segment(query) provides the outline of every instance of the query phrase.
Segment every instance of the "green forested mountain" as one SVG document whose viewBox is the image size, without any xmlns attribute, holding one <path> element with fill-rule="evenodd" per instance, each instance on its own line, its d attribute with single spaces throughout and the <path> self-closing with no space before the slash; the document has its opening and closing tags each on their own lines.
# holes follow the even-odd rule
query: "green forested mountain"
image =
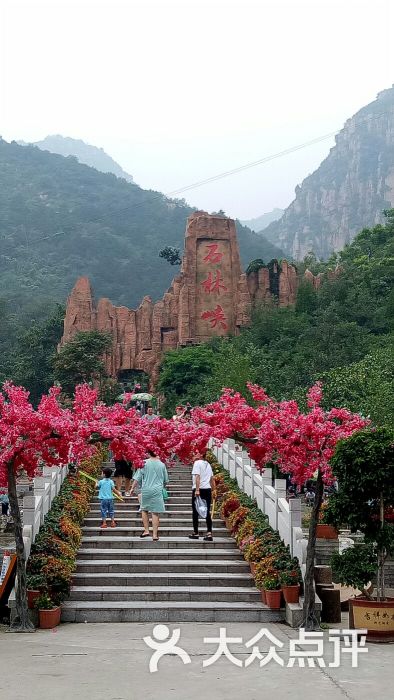
<svg viewBox="0 0 394 700">
<path fill-rule="evenodd" d="M 168 411 L 177 403 L 188 400 L 197 404 L 215 399 L 225 385 L 247 394 L 246 381 L 258 382 L 276 399 L 295 398 L 305 401 L 305 389 L 317 380 L 323 380 L 326 407 L 343 406 L 370 416 L 378 424 L 391 424 L 394 419 L 394 209 L 387 213 L 386 224 L 363 230 L 352 243 L 327 263 L 308 263 L 317 273 L 337 269 L 335 277 L 326 275 L 318 292 L 306 281 L 299 287 L 296 305 L 292 307 L 262 306 L 256 309 L 252 324 L 237 337 L 213 342 L 209 344 L 168 353 L 162 364 L 160 387 L 168 397 Z"/>
<path fill-rule="evenodd" d="M 163 246 L 170 245 L 182 248 L 187 216 L 194 210 L 183 201 L 170 200 L 160 193 L 144 190 L 137 186 L 79 163 L 73 158 L 66 158 L 29 146 L 22 146 L 0 140 L 0 297 L 6 301 L 11 311 L 41 316 L 48 303 L 64 302 L 79 275 L 89 275 L 97 296 L 107 296 L 115 303 L 136 307 L 146 293 L 158 300 L 170 283 L 175 271 L 157 254 Z M 280 250 L 244 227 L 239 226 L 239 242 L 244 266 L 253 258 L 269 259 L 282 256 Z"/>
</svg>

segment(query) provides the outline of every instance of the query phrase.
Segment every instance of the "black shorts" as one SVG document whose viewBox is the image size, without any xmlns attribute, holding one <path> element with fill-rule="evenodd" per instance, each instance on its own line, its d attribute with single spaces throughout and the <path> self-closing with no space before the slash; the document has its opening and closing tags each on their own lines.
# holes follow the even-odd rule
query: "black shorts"
<svg viewBox="0 0 394 700">
<path fill-rule="evenodd" d="M 2 508 L 2 515 L 8 516 L 9 504 L 7 503 L 2 502 L 1 504 Z"/>
<path fill-rule="evenodd" d="M 125 460 L 115 460 L 115 470 L 114 477 L 123 477 L 127 479 L 132 479 L 133 475 L 133 472 L 131 464 Z"/>
</svg>

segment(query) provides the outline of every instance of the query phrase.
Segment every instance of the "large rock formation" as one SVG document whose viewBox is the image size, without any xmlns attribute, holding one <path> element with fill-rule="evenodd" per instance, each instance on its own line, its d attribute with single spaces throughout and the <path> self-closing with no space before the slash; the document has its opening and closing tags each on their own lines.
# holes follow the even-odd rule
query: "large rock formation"
<svg viewBox="0 0 394 700">
<path fill-rule="evenodd" d="M 394 87 L 379 93 L 376 100 L 362 109 L 348 121 L 336 138 L 336 144 L 318 169 L 304 180 L 301 186 L 296 187 L 296 198 L 285 211 L 282 217 L 263 230 L 264 236 L 277 245 L 294 259 L 301 260 L 312 249 L 320 258 L 327 258 L 334 251 L 340 251 L 362 228 L 372 226 L 382 221 L 384 209 L 394 207 Z"/>
<path fill-rule="evenodd" d="M 116 377 L 125 370 L 141 370 L 149 374 L 153 387 L 157 379 L 160 362 L 164 352 L 179 347 L 205 342 L 215 336 L 236 335 L 240 328 L 248 324 L 252 305 L 256 303 L 278 303 L 284 307 L 295 302 L 298 280 L 295 267 L 282 260 L 281 266 L 277 261 L 248 274 L 242 273 L 234 221 L 225 217 L 196 211 L 188 220 L 185 237 L 185 247 L 181 271 L 161 300 L 154 303 L 149 296 L 145 296 L 137 310 L 114 306 L 108 299 L 101 299 L 95 305 L 89 280 L 85 276 L 78 280 L 68 300 L 64 325 L 63 344 L 70 340 L 76 332 L 90 330 L 109 331 L 113 338 L 112 350 L 106 358 L 106 369 L 110 375 Z M 314 277 L 311 282 L 318 284 Z"/>
</svg>

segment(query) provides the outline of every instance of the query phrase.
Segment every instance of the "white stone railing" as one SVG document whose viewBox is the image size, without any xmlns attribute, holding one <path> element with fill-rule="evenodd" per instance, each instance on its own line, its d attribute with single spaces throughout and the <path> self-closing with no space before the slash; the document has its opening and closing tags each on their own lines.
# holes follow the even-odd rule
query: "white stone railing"
<svg viewBox="0 0 394 700">
<path fill-rule="evenodd" d="M 256 501 L 258 506 L 267 517 L 272 528 L 278 531 L 281 538 L 289 547 L 291 555 L 298 558 L 303 576 L 305 571 L 307 541 L 304 537 L 301 528 L 301 500 L 297 498 L 286 500 L 286 479 L 272 479 L 272 469 L 267 468 L 261 473 L 257 469 L 246 450 L 242 449 L 234 440 L 228 439 L 219 446 L 215 446 L 215 441 L 211 441 L 211 449 L 218 461 L 230 475 L 237 481 L 239 488 Z"/>
<path fill-rule="evenodd" d="M 39 477 L 35 477 L 33 483 L 33 490 L 23 498 L 23 536 L 25 549 L 26 559 L 29 557 L 31 548 L 47 513 L 50 509 L 54 498 L 58 495 L 61 486 L 68 472 L 67 465 L 60 467 L 43 467 L 43 475 Z"/>
</svg>

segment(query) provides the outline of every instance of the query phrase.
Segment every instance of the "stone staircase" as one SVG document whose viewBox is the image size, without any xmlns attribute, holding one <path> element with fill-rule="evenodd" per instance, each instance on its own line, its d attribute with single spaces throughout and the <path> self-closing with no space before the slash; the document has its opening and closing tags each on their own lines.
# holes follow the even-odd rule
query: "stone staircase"
<svg viewBox="0 0 394 700">
<path fill-rule="evenodd" d="M 118 528 L 100 530 L 100 511 L 98 499 L 94 499 L 84 525 L 82 544 L 77 559 L 77 567 L 69 600 L 63 604 L 62 621 L 67 622 L 180 622 L 184 621 L 205 622 L 221 621 L 270 622 L 283 620 L 280 612 L 272 611 L 263 604 L 248 567 L 223 522 L 215 516 L 213 525 L 214 541 L 189 540 L 188 535 L 192 530 L 191 495 L 191 471 L 189 467 L 177 465 L 170 469 L 169 499 L 166 504 L 166 512 L 161 518 L 158 543 L 149 538 L 139 539 L 142 527 L 137 498 L 129 498 L 124 503 L 116 502 L 115 516 Z"/>
</svg>

